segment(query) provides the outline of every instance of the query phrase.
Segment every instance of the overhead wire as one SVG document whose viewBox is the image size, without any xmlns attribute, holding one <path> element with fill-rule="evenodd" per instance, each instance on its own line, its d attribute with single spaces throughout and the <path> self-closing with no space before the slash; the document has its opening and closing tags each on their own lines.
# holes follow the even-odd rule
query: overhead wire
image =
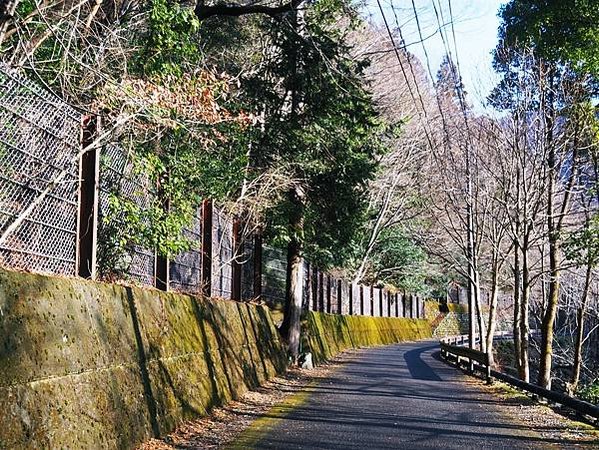
<svg viewBox="0 0 599 450">
<path fill-rule="evenodd" d="M 410 66 L 412 76 L 417 94 L 421 105 L 421 109 L 419 109 L 416 98 L 412 89 L 401 57 L 399 53 L 399 48 L 396 43 L 382 6 L 381 1 L 377 0 L 377 4 L 384 22 L 386 30 L 398 61 L 407 86 L 415 107 L 416 108 L 416 112 L 423 126 L 423 130 L 425 134 L 428 143 L 432 151 L 434 151 L 434 147 L 433 142 L 427 129 L 427 124 L 428 118 L 426 113 L 426 109 L 410 59 L 407 56 L 406 60 Z M 400 33 L 400 39 L 404 40 Z M 401 28 L 397 30 L 401 33 Z M 423 115 L 425 120 L 422 119 Z"/>
</svg>

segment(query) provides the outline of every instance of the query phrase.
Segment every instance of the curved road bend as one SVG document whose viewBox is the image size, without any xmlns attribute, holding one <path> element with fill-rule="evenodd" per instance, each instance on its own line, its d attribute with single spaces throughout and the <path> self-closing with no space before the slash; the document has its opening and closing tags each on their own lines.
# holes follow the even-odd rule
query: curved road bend
<svg viewBox="0 0 599 450">
<path fill-rule="evenodd" d="M 317 385 L 304 403 L 294 408 L 283 418 L 273 420 L 266 430 L 261 429 L 250 447 L 258 449 L 418 449 L 472 449 L 494 448 L 501 449 L 556 448 L 551 441 L 526 428 L 502 411 L 501 400 L 486 392 L 468 376 L 438 359 L 438 343 L 429 341 L 375 348 L 363 351 L 328 378 Z"/>
</svg>

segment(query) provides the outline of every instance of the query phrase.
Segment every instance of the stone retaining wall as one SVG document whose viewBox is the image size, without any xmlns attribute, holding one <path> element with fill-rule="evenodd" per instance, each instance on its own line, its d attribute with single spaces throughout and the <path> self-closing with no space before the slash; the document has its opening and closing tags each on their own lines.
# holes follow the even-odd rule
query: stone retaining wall
<svg viewBox="0 0 599 450">
<path fill-rule="evenodd" d="M 322 362 L 347 349 L 375 346 L 431 338 L 432 334 L 430 323 L 427 319 L 415 319 L 337 315 L 314 312 L 308 312 L 304 326 L 306 326 L 306 337 L 304 344 L 312 352 L 315 363 Z"/>
<path fill-rule="evenodd" d="M 0 449 L 27 448 L 129 448 L 152 437 L 167 433 L 183 420 L 203 415 L 214 406 L 225 402 L 260 384 L 285 368 L 285 356 L 267 308 L 228 301 L 217 301 L 158 291 L 85 281 L 80 279 L 43 276 L 0 269 Z"/>
</svg>

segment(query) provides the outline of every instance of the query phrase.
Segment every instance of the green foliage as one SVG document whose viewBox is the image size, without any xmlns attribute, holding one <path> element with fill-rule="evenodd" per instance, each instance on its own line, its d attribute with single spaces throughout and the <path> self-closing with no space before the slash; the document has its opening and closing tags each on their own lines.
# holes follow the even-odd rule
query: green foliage
<svg viewBox="0 0 599 450">
<path fill-rule="evenodd" d="M 21 0 L 17 5 L 16 11 L 16 15 L 21 17 L 24 18 L 26 17 L 36 9 L 36 2 L 32 0 Z"/>
<path fill-rule="evenodd" d="M 573 261 L 580 265 L 585 265 L 589 264 L 593 267 L 599 263 L 599 214 L 595 214 L 585 225 L 584 227 L 570 234 L 564 245 L 566 256 Z"/>
<path fill-rule="evenodd" d="M 192 9 L 179 3 L 168 0 L 149 0 L 149 27 L 147 35 L 142 36 L 142 49 L 137 57 L 136 64 L 139 71 L 147 75 L 153 74 L 181 76 L 188 67 L 193 67 L 202 61 L 197 38 L 200 24 Z"/>
<path fill-rule="evenodd" d="M 372 271 L 378 280 L 386 284 L 390 284 L 414 293 L 428 293 L 427 280 L 428 276 L 427 255 L 424 249 L 418 245 L 414 239 L 408 235 L 401 225 L 383 230 L 372 257 Z"/>
<path fill-rule="evenodd" d="M 113 224 L 116 228 L 110 241 L 105 245 L 113 249 L 114 255 L 105 255 L 108 259 L 118 260 L 123 253 L 134 245 L 149 249 L 156 249 L 162 255 L 171 257 L 189 249 L 192 243 L 184 237 L 184 229 L 190 225 L 197 212 L 202 198 L 223 199 L 230 195 L 241 183 L 246 162 L 245 155 L 234 146 L 220 146 L 211 151 L 207 148 L 200 152 L 196 142 L 187 133 L 184 128 L 167 132 L 160 140 L 149 145 L 139 145 L 134 153 L 134 177 L 139 177 L 148 181 L 148 185 L 155 188 L 148 197 L 150 204 L 141 204 L 123 196 L 117 190 L 110 198 L 109 212 L 105 219 L 106 225 Z M 146 192 L 136 192 L 136 196 L 145 196 Z"/>
<path fill-rule="evenodd" d="M 364 195 L 367 181 L 373 177 L 377 168 L 376 159 L 384 150 L 382 137 L 393 129 L 378 119 L 362 77 L 365 61 L 354 61 L 345 42 L 346 28 L 339 23 L 344 2 L 322 0 L 314 3 L 306 14 L 303 35 L 298 33 L 293 23 L 276 27 L 271 23 L 266 31 L 277 44 L 279 51 L 276 58 L 265 61 L 265 71 L 244 81 L 250 95 L 259 95 L 261 105 L 266 111 L 266 123 L 260 134 L 253 162 L 259 167 L 284 167 L 289 176 L 305 194 L 303 202 L 303 233 L 301 237 L 309 257 L 318 264 L 325 265 L 342 263 L 365 219 Z M 279 205 L 269 219 L 272 239 L 281 243 L 288 242 L 294 232 L 286 224 L 297 206 L 288 200 Z"/>
<path fill-rule="evenodd" d="M 592 404 L 599 405 L 599 380 L 594 382 L 587 385 L 582 388 L 578 389 L 577 394 L 576 392 L 577 397 Z"/>
<path fill-rule="evenodd" d="M 599 20 L 599 0 L 512 0 L 501 8 L 500 15 L 502 22 L 499 32 L 500 39 L 508 46 L 529 46 L 534 48 L 536 55 L 549 61 L 570 65 L 579 73 L 584 74 L 588 73 L 596 77 L 599 75 L 599 28 L 597 24 Z"/>
</svg>

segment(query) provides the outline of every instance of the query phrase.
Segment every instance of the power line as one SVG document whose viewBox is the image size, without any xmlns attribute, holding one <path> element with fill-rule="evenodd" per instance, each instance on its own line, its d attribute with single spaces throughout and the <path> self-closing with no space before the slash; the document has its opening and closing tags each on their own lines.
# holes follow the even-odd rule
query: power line
<svg viewBox="0 0 599 450">
<path fill-rule="evenodd" d="M 402 73 L 407 85 L 419 118 L 422 123 L 426 138 L 431 149 L 434 153 L 434 148 L 433 143 L 426 126 L 427 122 L 422 120 L 422 114 L 427 120 L 426 109 L 411 62 L 409 56 L 407 59 L 415 86 L 422 108 L 420 113 L 415 96 L 411 88 L 398 48 L 390 28 L 380 0 L 376 0 L 383 19 L 387 33 L 395 52 L 396 57 L 400 65 Z M 400 33 L 400 37 L 403 42 L 403 38 L 401 35 L 401 29 L 397 29 Z"/>
</svg>

